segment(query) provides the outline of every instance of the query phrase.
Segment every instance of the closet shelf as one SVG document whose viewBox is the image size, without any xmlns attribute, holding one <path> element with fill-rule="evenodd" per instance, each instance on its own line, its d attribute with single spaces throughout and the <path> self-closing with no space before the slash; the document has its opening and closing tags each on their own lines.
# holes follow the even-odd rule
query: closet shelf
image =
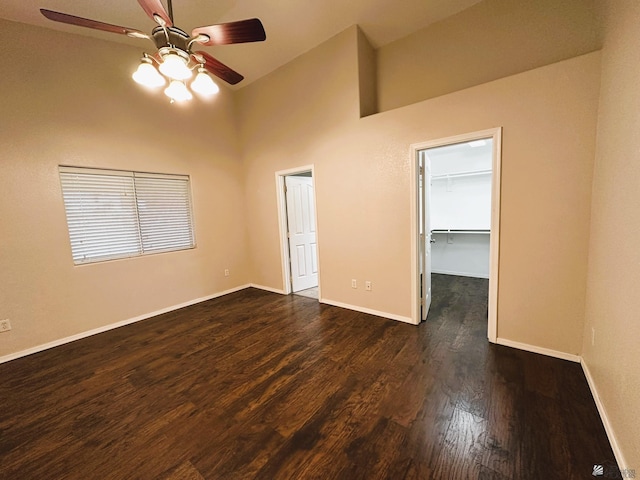
<svg viewBox="0 0 640 480">
<path fill-rule="evenodd" d="M 431 233 L 442 234 L 454 233 L 463 234 L 489 234 L 491 233 L 489 229 L 435 229 L 430 231 Z"/>
<path fill-rule="evenodd" d="M 431 175 L 431 179 L 446 179 L 451 178 L 466 177 L 484 175 L 490 175 L 492 172 L 492 170 L 477 170 L 475 171 L 468 171 L 451 173 L 443 174 Z"/>
</svg>

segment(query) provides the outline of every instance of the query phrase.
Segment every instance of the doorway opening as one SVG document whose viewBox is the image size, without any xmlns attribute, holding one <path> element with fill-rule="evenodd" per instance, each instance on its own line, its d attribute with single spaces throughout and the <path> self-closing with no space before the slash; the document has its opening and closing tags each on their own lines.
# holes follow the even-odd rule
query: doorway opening
<svg viewBox="0 0 640 480">
<path fill-rule="evenodd" d="M 276 172 L 276 181 L 278 197 L 278 204 L 283 282 L 283 289 L 285 294 L 294 294 L 316 299 L 320 299 L 320 283 L 317 238 L 315 187 L 313 171 L 313 165 Z"/>
<path fill-rule="evenodd" d="M 412 249 L 413 319 L 416 324 L 427 319 L 431 298 L 431 273 L 483 278 L 488 278 L 488 339 L 494 343 L 497 338 L 497 309 L 500 211 L 501 128 L 498 128 L 412 145 Z"/>
</svg>

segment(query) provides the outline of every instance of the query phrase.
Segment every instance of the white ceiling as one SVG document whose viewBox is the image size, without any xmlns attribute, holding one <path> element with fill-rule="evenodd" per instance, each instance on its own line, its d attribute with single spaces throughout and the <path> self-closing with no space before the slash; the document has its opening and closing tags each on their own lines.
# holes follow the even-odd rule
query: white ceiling
<svg viewBox="0 0 640 480">
<path fill-rule="evenodd" d="M 189 33 L 195 27 L 256 17 L 261 19 L 267 34 L 267 42 L 204 48 L 210 53 L 233 69 L 244 75 L 246 79 L 237 86 L 244 86 L 274 70 L 354 24 L 360 26 L 376 49 L 469 7 L 481 0 L 173 0 L 174 24 Z M 153 44 L 147 40 L 131 39 L 125 36 L 66 25 L 47 20 L 38 11 L 42 8 L 150 32 L 155 25 L 146 15 L 136 0 L 89 1 L 85 0 L 1 0 L 0 18 L 137 46 L 143 51 L 153 52 Z"/>
</svg>

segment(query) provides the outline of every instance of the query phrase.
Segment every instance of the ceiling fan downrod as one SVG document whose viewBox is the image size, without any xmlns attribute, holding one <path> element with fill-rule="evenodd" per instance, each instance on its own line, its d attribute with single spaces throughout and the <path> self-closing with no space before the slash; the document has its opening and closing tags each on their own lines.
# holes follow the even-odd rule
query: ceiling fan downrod
<svg viewBox="0 0 640 480">
<path fill-rule="evenodd" d="M 175 23 L 174 18 L 172 4 L 172 0 L 167 0 L 168 6 L 168 15 L 172 22 L 173 23 Z"/>
</svg>

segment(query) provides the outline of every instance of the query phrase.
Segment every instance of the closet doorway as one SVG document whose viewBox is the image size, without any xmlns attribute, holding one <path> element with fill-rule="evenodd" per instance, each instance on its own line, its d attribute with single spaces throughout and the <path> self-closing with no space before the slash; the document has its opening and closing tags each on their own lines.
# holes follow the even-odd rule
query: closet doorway
<svg viewBox="0 0 640 480">
<path fill-rule="evenodd" d="M 501 129 L 498 128 L 412 145 L 412 199 L 412 241 L 414 298 L 413 318 L 416 324 L 427 318 L 431 299 L 431 273 L 484 278 L 489 278 L 488 339 L 495 343 L 497 336 L 497 311 L 498 279 L 500 195 Z"/>
<path fill-rule="evenodd" d="M 315 188 L 313 174 L 313 166 L 276 172 L 276 182 L 278 190 L 278 199 L 283 275 L 284 294 L 292 293 L 311 298 L 319 299 L 319 278 L 316 219 L 315 208 Z"/>
</svg>

